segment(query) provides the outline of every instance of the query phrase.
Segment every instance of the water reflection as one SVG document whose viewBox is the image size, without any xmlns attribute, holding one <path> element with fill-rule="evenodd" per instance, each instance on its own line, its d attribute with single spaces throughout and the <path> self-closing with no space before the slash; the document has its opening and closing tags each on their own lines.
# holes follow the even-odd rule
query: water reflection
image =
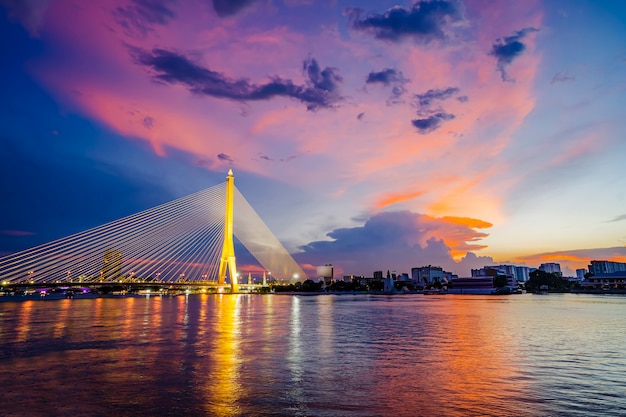
<svg viewBox="0 0 626 417">
<path fill-rule="evenodd" d="M 284 295 L 225 295 L 11 302 L 0 303 L 0 380 L 3 416 L 22 416 L 25 410 L 32 416 L 125 415 L 245 416 L 252 415 L 379 416 L 449 415 L 460 416 L 626 415 L 626 400 L 619 394 L 626 389 L 626 353 L 622 335 L 626 332 L 626 298 L 573 297 L 494 297 L 332 296 L 304 297 Z"/>
<path fill-rule="evenodd" d="M 216 314 L 214 324 L 211 363 L 203 389 L 206 397 L 205 409 L 209 415 L 222 416 L 231 416 L 241 414 L 238 402 L 240 396 L 244 394 L 239 375 L 241 362 L 240 351 L 240 304 L 242 295 L 219 294 L 216 301 Z"/>
<path fill-rule="evenodd" d="M 19 313 L 19 317 L 17 325 L 17 334 L 15 340 L 18 343 L 26 341 L 28 339 L 31 327 L 31 316 L 33 309 L 35 301 L 29 300 L 20 304 Z"/>
</svg>

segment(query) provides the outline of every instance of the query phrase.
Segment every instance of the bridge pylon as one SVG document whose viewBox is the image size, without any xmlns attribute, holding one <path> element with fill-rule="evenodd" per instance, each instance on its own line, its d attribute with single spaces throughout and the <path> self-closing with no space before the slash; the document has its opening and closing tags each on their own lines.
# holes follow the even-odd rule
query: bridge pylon
<svg viewBox="0 0 626 417">
<path fill-rule="evenodd" d="M 218 277 L 218 284 L 222 285 L 225 284 L 226 272 L 228 268 L 231 285 L 231 293 L 238 292 L 238 281 L 233 240 L 233 212 L 234 190 L 234 178 L 232 169 L 229 169 L 226 184 L 226 201 L 224 239 L 223 244 L 222 254 L 220 262 Z"/>
</svg>

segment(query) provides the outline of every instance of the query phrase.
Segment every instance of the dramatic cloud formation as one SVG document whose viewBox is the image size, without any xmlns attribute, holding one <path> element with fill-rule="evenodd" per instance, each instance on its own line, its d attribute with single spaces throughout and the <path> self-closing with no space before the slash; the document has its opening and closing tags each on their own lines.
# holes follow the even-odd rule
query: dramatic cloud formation
<svg viewBox="0 0 626 417">
<path fill-rule="evenodd" d="M 411 38 L 418 42 L 427 43 L 433 40 L 442 40 L 446 38 L 445 27 L 450 23 L 463 20 L 461 5 L 455 1 L 435 0 L 431 1 L 418 1 L 409 10 L 396 5 L 382 14 L 373 13 L 362 19 L 363 9 L 347 9 L 346 13 L 351 20 L 351 26 L 353 30 L 372 33 L 378 39 L 392 41 L 397 41 L 407 38 Z"/>
<path fill-rule="evenodd" d="M 133 0 L 127 5 L 117 7 L 114 12 L 120 25 L 129 31 L 137 30 L 143 37 L 152 29 L 152 25 L 165 25 L 176 16 L 169 6 L 172 0 Z"/>
<path fill-rule="evenodd" d="M 398 103 L 400 98 L 406 91 L 405 85 L 409 80 L 404 77 L 401 71 L 398 71 L 392 68 L 386 68 L 379 72 L 373 71 L 369 73 L 366 80 L 366 84 L 381 84 L 385 86 L 393 85 L 391 98 L 388 100 L 388 104 L 393 104 Z"/>
<path fill-rule="evenodd" d="M 408 272 L 413 267 L 429 264 L 435 264 L 462 274 L 468 274 L 470 269 L 465 270 L 465 266 L 454 261 L 453 257 L 466 253 L 470 250 L 477 250 L 486 247 L 475 243 L 488 235 L 474 229 L 491 227 L 490 223 L 475 219 L 455 217 L 436 218 L 422 214 L 407 211 L 385 212 L 373 216 L 361 227 L 336 229 L 328 234 L 332 241 L 316 241 L 300 248 L 303 252 L 297 257 L 304 262 L 315 265 L 330 263 L 339 267 L 346 273 L 350 274 L 371 276 L 372 271 L 382 268 Z"/>
<path fill-rule="evenodd" d="M 306 104 L 308 110 L 331 107 L 342 98 L 338 93 L 338 83 L 342 80 L 334 68 L 327 67 L 321 70 L 316 60 L 311 58 L 304 61 L 303 69 L 308 77 L 308 82 L 306 86 L 295 85 L 291 80 L 285 80 L 278 77 L 272 77 L 269 83 L 258 85 L 254 84 L 244 79 L 233 79 L 192 62 L 186 57 L 177 53 L 161 49 L 154 49 L 150 52 L 134 48 L 131 52 L 139 64 L 149 67 L 157 74 L 153 76 L 158 80 L 171 84 L 177 83 L 186 85 L 192 93 L 220 98 L 225 98 L 243 102 L 247 101 L 266 100 L 279 96 L 294 98 Z"/>
<path fill-rule="evenodd" d="M 515 35 L 496 40 L 489 54 L 495 57 L 497 61 L 497 68 L 501 75 L 501 79 L 504 81 L 514 81 L 509 78 L 506 72 L 506 67 L 511 64 L 514 59 L 522 54 L 526 47 L 521 41 L 528 33 L 536 32 L 539 30 L 533 27 L 529 27 L 515 32 Z"/>
<path fill-rule="evenodd" d="M 471 263 L 491 264 L 480 255 L 515 263 L 522 254 L 625 244 L 619 191 L 581 200 L 579 195 L 593 195 L 599 184 L 610 184 L 613 190 L 625 189 L 621 155 L 626 155 L 625 126 L 622 119 L 626 96 L 620 93 L 626 70 L 616 46 L 623 37 L 626 8 L 579 0 L 558 5 L 569 13 L 566 19 L 546 0 L 505 1 L 455 0 L 385 2 L 366 0 L 351 3 L 362 10 L 345 10 L 347 2 L 220 0 L 183 1 L 179 0 L 0 0 L 0 36 L 6 39 L 0 80 L 0 178 L 12 179 L 0 182 L 0 230 L 31 230 L 36 234 L 18 237 L 0 233 L 0 251 L 10 251 L 45 242 L 222 182 L 227 168 L 234 168 L 238 186 L 281 241 L 290 249 L 330 239 L 326 234 L 348 228 L 331 248 L 351 250 L 352 258 L 330 249 L 308 259 L 311 265 L 342 261 L 354 273 L 364 259 L 372 264 L 362 273 L 432 263 L 462 269 Z M 402 210 L 430 215 L 415 222 L 423 226 L 441 225 L 431 234 L 409 222 L 419 241 L 388 239 L 389 247 L 412 258 L 403 264 L 377 266 L 365 258 L 396 259 L 394 253 L 373 245 L 367 238 L 377 222 L 354 231 L 355 219 L 385 210 Z M 471 217 L 495 223 L 488 239 L 473 242 L 468 221 L 457 226 L 471 247 L 451 241 L 452 220 L 442 216 Z M 517 82 L 501 82 L 504 74 L 516 78 Z M 576 201 L 563 211 L 563 201 Z M 536 258 L 528 266 L 546 261 Z"/>
<path fill-rule="evenodd" d="M 234 15 L 246 7 L 255 2 L 255 0 L 212 0 L 213 7 L 217 14 L 221 17 L 225 17 Z"/>
</svg>

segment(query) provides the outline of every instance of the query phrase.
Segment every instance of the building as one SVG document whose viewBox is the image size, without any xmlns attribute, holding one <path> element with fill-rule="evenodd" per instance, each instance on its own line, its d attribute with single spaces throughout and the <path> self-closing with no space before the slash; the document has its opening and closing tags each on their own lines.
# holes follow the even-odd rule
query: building
<svg viewBox="0 0 626 417">
<path fill-rule="evenodd" d="M 562 274 L 560 264 L 556 263 L 544 263 L 540 265 L 538 269 L 547 273 L 556 273 L 560 276 L 562 276 Z"/>
<path fill-rule="evenodd" d="M 584 280 L 585 276 L 585 275 L 587 272 L 588 271 L 584 268 L 580 269 L 576 269 L 576 278 L 580 281 Z"/>
<path fill-rule="evenodd" d="M 373 279 L 376 280 L 383 280 L 383 271 L 374 271 L 373 274 Z"/>
<path fill-rule="evenodd" d="M 524 266 L 515 266 L 514 271 L 514 275 L 515 279 L 519 282 L 527 282 L 529 279 L 529 275 L 531 271 L 532 270 L 528 267 Z"/>
<path fill-rule="evenodd" d="M 591 275 L 580 283 L 581 288 L 588 290 L 617 291 L 626 292 L 626 271 L 619 271 L 606 274 Z"/>
<path fill-rule="evenodd" d="M 498 274 L 505 275 L 511 277 L 518 282 L 525 282 L 529 280 L 530 268 L 525 266 L 520 266 L 505 264 L 498 265 L 486 266 L 482 269 L 486 268 L 496 270 Z M 480 274 L 476 276 L 481 276 Z"/>
<path fill-rule="evenodd" d="M 480 269 L 472 269 L 471 274 L 472 278 L 476 278 L 491 277 L 492 280 L 498 277 L 506 277 L 507 285 L 510 289 L 515 290 L 519 287 L 518 283 L 518 279 L 516 277 L 516 267 L 512 265 L 497 265 L 493 266 L 486 266 Z"/>
<path fill-rule="evenodd" d="M 413 282 L 418 285 L 426 285 L 435 283 L 439 283 L 443 282 L 444 272 L 442 268 L 437 266 L 433 266 L 429 265 L 424 267 L 414 268 L 411 269 L 411 277 Z"/>
<path fill-rule="evenodd" d="M 325 284 L 331 284 L 333 280 L 334 276 L 333 264 L 326 264 L 322 266 L 317 266 L 317 277 L 321 280 L 323 280 Z"/>
<path fill-rule="evenodd" d="M 626 263 L 601 260 L 592 260 L 588 266 L 590 274 L 596 275 L 607 274 L 611 274 L 617 272 L 626 272 Z"/>
<path fill-rule="evenodd" d="M 473 277 L 453 278 L 451 282 L 452 286 L 448 289 L 448 293 L 453 294 L 492 294 L 496 292 L 496 289 L 493 285 L 493 278 L 489 276 L 485 276 L 481 277 Z"/>
</svg>

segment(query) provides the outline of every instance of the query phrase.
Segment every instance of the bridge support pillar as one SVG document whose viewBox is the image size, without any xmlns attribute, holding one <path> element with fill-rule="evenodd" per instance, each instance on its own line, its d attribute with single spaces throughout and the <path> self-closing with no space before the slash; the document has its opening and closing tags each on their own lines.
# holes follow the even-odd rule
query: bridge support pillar
<svg viewBox="0 0 626 417">
<path fill-rule="evenodd" d="M 229 169 L 226 184 L 226 202 L 224 239 L 218 277 L 218 284 L 225 284 L 226 272 L 228 268 L 231 285 L 231 293 L 238 292 L 238 276 L 236 268 L 236 260 L 234 251 L 233 236 L 233 212 L 234 190 L 234 178 L 232 169 Z"/>
</svg>

